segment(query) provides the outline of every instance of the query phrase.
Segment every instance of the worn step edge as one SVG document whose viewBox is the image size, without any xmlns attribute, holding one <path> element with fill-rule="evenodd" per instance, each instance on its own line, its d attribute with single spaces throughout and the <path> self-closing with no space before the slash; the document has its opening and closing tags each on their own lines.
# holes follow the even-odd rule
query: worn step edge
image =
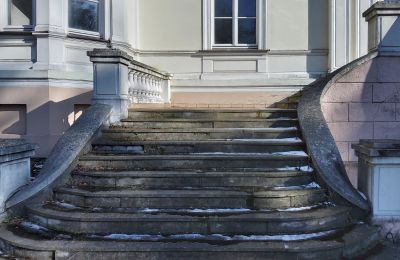
<svg viewBox="0 0 400 260">
<path fill-rule="evenodd" d="M 197 154 L 169 155 L 109 155 L 111 156 L 103 155 L 96 155 L 88 154 L 81 157 L 80 161 L 96 160 L 105 161 L 114 161 L 121 160 L 119 161 L 136 160 L 303 160 L 309 158 L 308 155 L 289 155 L 269 154 L 261 155 L 248 153 L 250 154 L 242 154 L 238 155 L 232 154 L 225 154 L 223 155 L 219 154 L 205 155 L 201 154 Z"/>
<path fill-rule="evenodd" d="M 176 112 L 178 113 L 182 112 L 193 113 L 191 112 L 198 113 L 244 113 L 265 112 L 297 112 L 297 109 L 270 108 L 260 109 L 216 109 L 214 110 L 206 109 L 182 108 L 183 109 L 178 108 L 155 109 L 154 109 L 129 108 L 128 111 L 131 112 L 142 112 L 155 113 L 153 112 L 162 113 L 172 113 Z"/>
<path fill-rule="evenodd" d="M 142 190 L 118 189 L 103 191 L 88 191 L 83 189 L 62 187 L 54 191 L 57 193 L 61 193 L 88 197 L 104 197 L 109 198 L 113 197 L 152 198 L 194 198 L 227 198 L 238 197 L 271 198 L 292 197 L 313 194 L 324 194 L 326 190 L 320 189 L 313 189 L 313 188 L 290 190 L 272 190 L 252 193 L 250 192 L 235 191 L 229 190 L 214 190 L 216 189 L 208 190 L 203 189 L 189 190 L 180 189 L 174 190 Z"/>
<path fill-rule="evenodd" d="M 305 144 L 301 139 L 296 140 L 294 139 L 245 139 L 234 139 L 220 140 L 216 139 L 206 140 L 181 140 L 183 141 L 175 140 L 160 140 L 138 141 L 134 141 L 126 140 L 128 141 L 120 140 L 111 140 L 106 138 L 102 138 L 93 142 L 92 145 L 97 146 L 101 145 L 108 146 L 126 146 L 155 145 L 251 145 L 262 146 L 269 145 L 292 146 L 300 146 Z"/>
<path fill-rule="evenodd" d="M 133 214 L 115 213 L 92 213 L 76 211 L 72 212 L 65 212 L 42 207 L 42 205 L 30 205 L 26 207 L 30 213 L 36 215 L 47 218 L 70 221 L 87 222 L 97 222 L 101 221 L 108 222 L 124 222 L 128 221 L 143 222 L 151 221 L 154 222 L 167 222 L 171 221 L 188 222 L 203 222 L 207 219 L 211 221 L 229 222 L 236 221 L 276 222 L 299 221 L 304 221 L 312 219 L 323 219 L 327 217 L 337 216 L 345 214 L 348 215 L 350 211 L 350 208 L 341 206 L 321 208 L 297 212 L 255 212 L 223 216 L 209 216 L 205 217 L 191 216 L 173 215 L 162 213 L 153 214 L 151 213 L 137 213 Z"/>
<path fill-rule="evenodd" d="M 342 249 L 344 257 L 355 257 L 360 254 L 365 254 L 367 250 L 373 248 L 379 241 L 377 228 L 365 225 L 357 225 L 344 235 L 344 241 L 330 240 L 323 241 L 319 240 L 289 241 L 270 241 L 264 242 L 250 241 L 246 241 L 229 245 L 218 245 L 205 243 L 187 242 L 154 242 L 120 241 L 100 241 L 86 240 L 81 241 L 59 240 L 50 240 L 42 239 L 38 244 L 38 240 L 19 236 L 7 229 L 5 225 L 0 226 L 0 239 L 9 245 L 23 249 L 27 249 L 37 251 L 59 251 L 63 252 L 68 251 L 99 252 L 116 252 L 116 244 L 118 244 L 117 249 L 120 252 L 128 252 L 132 251 L 145 252 L 151 252 L 155 251 L 164 252 L 174 251 L 185 252 L 262 252 L 266 251 L 287 252 L 303 252 L 325 250 L 333 248 Z M 360 240 L 360 233 L 365 235 L 370 239 L 366 240 Z M 361 244 L 355 252 L 351 249 Z"/>
<path fill-rule="evenodd" d="M 138 118 L 132 118 L 122 119 L 121 122 L 128 122 L 126 123 L 134 122 L 132 123 L 139 122 L 163 122 L 161 123 L 168 122 L 188 123 L 193 122 L 195 123 L 200 122 L 272 122 L 289 121 L 298 122 L 298 118 L 289 118 L 284 117 L 280 118 L 243 118 L 227 119 L 199 118 L 187 119 L 189 118 L 161 118 L 157 119 L 153 118 L 142 118 L 144 119 Z M 116 127 L 119 124 L 115 124 Z"/>
<path fill-rule="evenodd" d="M 103 178 L 116 178 L 120 177 L 123 178 L 127 177 L 136 178 L 161 178 L 182 177 L 186 178 L 193 177 L 217 178 L 224 177 L 254 177 L 277 178 L 294 177 L 309 176 L 313 176 L 313 171 L 282 171 L 260 172 L 207 172 L 169 171 L 114 171 L 116 172 L 108 171 L 84 171 L 86 172 L 78 171 L 74 171 L 73 175 Z"/>
<path fill-rule="evenodd" d="M 180 128 L 158 129 L 149 129 L 143 128 L 133 129 L 121 127 L 117 127 L 107 128 L 102 129 L 102 133 L 212 133 L 241 132 L 264 133 L 277 133 L 292 132 L 296 132 L 300 130 L 296 127 L 287 127 L 281 128 L 283 127 L 269 128 L 194 128 L 184 129 Z"/>
</svg>

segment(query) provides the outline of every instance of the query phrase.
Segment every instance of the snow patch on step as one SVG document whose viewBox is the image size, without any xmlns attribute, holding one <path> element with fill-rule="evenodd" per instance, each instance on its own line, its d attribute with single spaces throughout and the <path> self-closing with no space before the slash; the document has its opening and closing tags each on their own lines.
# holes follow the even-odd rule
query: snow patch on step
<svg viewBox="0 0 400 260">
<path fill-rule="evenodd" d="M 72 210 L 82 209 L 81 207 L 71 204 L 63 202 L 57 201 L 51 203 L 58 207 L 63 209 Z"/>
<path fill-rule="evenodd" d="M 287 156 L 285 155 L 298 156 L 308 156 L 307 153 L 306 153 L 303 151 L 290 151 L 286 152 L 276 152 L 271 154 L 276 155 L 283 155 Z"/>
<path fill-rule="evenodd" d="M 193 155 L 233 155 L 246 156 L 250 155 L 255 156 L 272 155 L 291 156 L 300 156 L 304 157 L 309 156 L 303 151 L 287 151 L 289 152 L 284 152 L 266 153 L 238 153 L 220 152 L 212 152 L 194 153 L 190 153 Z"/>
<path fill-rule="evenodd" d="M 140 209 L 139 212 L 148 213 L 165 213 L 169 212 L 184 213 L 241 213 L 250 212 L 253 210 L 245 208 L 229 209 L 170 209 L 172 210 L 164 209 L 157 209 L 143 208 L 145 209 Z"/>
<path fill-rule="evenodd" d="M 264 142 L 287 142 L 291 143 L 292 142 L 300 143 L 303 141 L 299 138 L 295 137 L 296 138 L 285 138 L 267 139 L 245 139 L 247 138 L 241 139 L 225 139 L 226 141 L 247 142 L 255 141 Z"/>
<path fill-rule="evenodd" d="M 49 229 L 46 228 L 33 223 L 24 221 L 25 222 L 22 222 L 18 225 L 25 229 L 29 231 L 32 231 L 38 233 L 49 232 Z"/>
<path fill-rule="evenodd" d="M 201 241 L 299 241 L 325 237 L 335 234 L 338 231 L 334 230 L 329 231 L 321 232 L 304 234 L 286 235 L 240 235 L 230 236 L 219 234 L 204 235 L 200 234 L 181 234 L 166 236 L 160 235 L 138 234 L 111 234 L 102 236 L 100 235 L 92 235 L 88 237 L 91 238 L 111 240 L 134 241 L 153 241 L 178 240 Z"/>
<path fill-rule="evenodd" d="M 273 187 L 272 190 L 294 190 L 311 189 L 319 189 L 321 188 L 320 185 L 315 182 L 310 183 L 305 185 L 295 186 L 289 186 L 277 187 Z"/>
<path fill-rule="evenodd" d="M 295 171 L 308 172 L 312 172 L 315 170 L 312 167 L 308 166 L 300 166 L 298 167 L 290 167 L 278 168 L 275 170 L 280 171 Z"/>
</svg>

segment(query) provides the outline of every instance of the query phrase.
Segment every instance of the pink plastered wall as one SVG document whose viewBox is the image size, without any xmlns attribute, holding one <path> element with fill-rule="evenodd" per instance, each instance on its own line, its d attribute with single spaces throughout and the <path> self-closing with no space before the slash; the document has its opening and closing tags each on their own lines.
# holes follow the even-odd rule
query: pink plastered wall
<svg viewBox="0 0 400 260">
<path fill-rule="evenodd" d="M 322 109 L 326 120 L 339 149 L 343 160 L 345 162 L 348 173 L 353 185 L 357 186 L 357 158 L 351 146 L 352 143 L 358 143 L 360 139 L 400 139 L 400 57 L 378 57 L 357 67 L 336 81 L 329 89 L 322 98 Z"/>
</svg>

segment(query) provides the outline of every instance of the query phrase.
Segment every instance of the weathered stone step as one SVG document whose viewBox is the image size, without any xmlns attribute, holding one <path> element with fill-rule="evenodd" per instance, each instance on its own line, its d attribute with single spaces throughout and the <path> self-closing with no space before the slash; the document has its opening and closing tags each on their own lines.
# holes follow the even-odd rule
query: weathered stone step
<svg viewBox="0 0 400 260">
<path fill-rule="evenodd" d="M 353 224 L 349 215 L 350 208 L 341 206 L 321 208 L 297 212 L 269 212 L 247 213 L 224 216 L 190 216 L 184 215 L 159 213 L 155 214 L 147 213 L 128 214 L 118 213 L 89 213 L 84 211 L 66 212 L 43 207 L 40 204 L 35 206 L 27 206 L 28 216 L 30 220 L 42 226 L 56 231 L 76 234 L 111 233 L 138 234 L 160 234 L 164 235 L 181 234 L 214 234 L 237 235 L 265 235 L 288 234 L 299 234 L 319 232 L 348 227 Z"/>
<path fill-rule="evenodd" d="M 0 227 L 0 238 L 5 248 L 14 248 L 14 256 L 22 258 L 27 257 L 34 260 L 53 259 L 54 257 L 62 259 L 72 256 L 77 260 L 95 259 L 99 260 L 118 259 L 136 259 L 140 260 L 155 259 L 161 259 L 222 260 L 226 259 L 235 260 L 251 259 L 255 260 L 274 259 L 280 260 L 293 259 L 348 259 L 365 253 L 379 242 L 377 228 L 366 225 L 358 225 L 343 234 L 342 239 L 337 239 L 337 234 L 323 239 L 313 239 L 301 241 L 270 241 L 271 239 L 264 241 L 244 240 L 233 243 L 229 241 L 201 241 L 202 243 L 191 240 L 157 241 L 95 240 L 82 239 L 77 240 L 49 239 L 26 237 L 21 237 L 5 227 Z"/>
<path fill-rule="evenodd" d="M 86 169 L 119 170 L 175 170 L 179 169 L 216 170 L 252 168 L 273 168 L 296 167 L 307 165 L 309 158 L 303 151 L 299 154 L 288 154 L 284 153 L 272 154 L 222 154 L 208 154 L 186 155 L 93 155 L 91 154 L 83 156 L 79 159 L 78 165 Z"/>
<path fill-rule="evenodd" d="M 313 176 L 312 172 L 295 171 L 265 172 L 199 172 L 193 171 L 189 172 L 169 171 L 140 171 L 110 172 L 90 172 L 74 171 L 71 185 L 81 186 L 115 188 L 125 188 L 129 187 L 137 189 L 144 189 L 148 188 L 161 189 L 191 187 L 225 187 L 245 189 L 256 189 L 273 187 L 278 186 L 287 186 L 304 185 L 312 182 Z"/>
<path fill-rule="evenodd" d="M 284 138 L 289 138 L 298 137 L 298 128 L 294 127 L 280 128 L 202 128 L 180 129 L 133 129 L 117 127 L 103 129 L 103 137 L 113 140 L 199 140 L 222 139 L 261 139 Z"/>
<path fill-rule="evenodd" d="M 179 190 L 140 190 L 124 189 L 104 190 L 90 191 L 82 189 L 64 187 L 55 191 L 55 200 L 62 201 L 77 206 L 87 208 L 129 208 L 178 209 L 182 208 L 219 209 L 227 208 L 229 209 L 238 208 L 261 209 L 284 209 L 288 208 L 312 206 L 324 202 L 326 199 L 325 190 L 306 187 L 297 187 L 293 189 L 286 189 L 282 188 L 259 192 L 249 192 L 226 190 L 205 189 Z"/>
<path fill-rule="evenodd" d="M 297 109 L 292 109 L 269 108 L 265 109 L 227 109 L 223 110 L 221 109 L 215 110 L 193 109 L 129 109 L 129 118 L 136 119 L 145 119 L 168 118 L 186 118 L 191 119 L 195 118 L 202 119 L 223 119 L 246 118 L 297 118 Z"/>
<path fill-rule="evenodd" d="M 230 128 L 235 127 L 240 128 L 244 128 L 248 127 L 253 128 L 281 127 L 288 127 L 297 126 L 298 122 L 297 118 L 277 119 L 259 119 L 255 118 L 251 119 L 224 119 L 226 120 L 218 119 L 180 119 L 169 118 L 165 119 L 126 119 L 121 121 L 118 125 L 123 127 L 138 128 L 152 128 L 156 129 L 161 128 Z"/>
<path fill-rule="evenodd" d="M 298 105 L 298 102 L 279 102 L 275 104 L 274 103 L 274 107 L 284 109 L 297 109 Z"/>
<path fill-rule="evenodd" d="M 236 139 L 232 140 L 210 140 L 188 141 L 119 141 L 104 139 L 104 138 L 95 141 L 92 145 L 94 153 L 111 153 L 134 154 L 147 154 L 151 155 L 164 154 L 176 154 L 199 153 L 211 152 L 234 153 L 270 153 L 296 151 L 302 151 L 304 148 L 304 144 L 299 138 L 281 139 L 262 139 L 256 140 L 246 139 L 240 140 Z"/>
</svg>

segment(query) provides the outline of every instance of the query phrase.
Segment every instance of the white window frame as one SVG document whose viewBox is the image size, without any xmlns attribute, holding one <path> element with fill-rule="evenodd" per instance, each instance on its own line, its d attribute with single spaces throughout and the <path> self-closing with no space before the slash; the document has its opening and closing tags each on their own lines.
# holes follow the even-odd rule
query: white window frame
<svg viewBox="0 0 400 260">
<path fill-rule="evenodd" d="M 36 21 L 36 0 L 31 0 L 32 2 L 32 13 L 31 24 L 29 25 L 12 25 L 10 24 L 11 14 L 11 0 L 0 0 L 0 17 L 3 17 L 0 21 L 0 30 L 3 29 L 3 31 L 33 31 L 35 27 Z"/>
<path fill-rule="evenodd" d="M 238 12 L 237 7 L 238 0 L 234 0 L 233 25 L 233 44 L 215 44 L 214 37 L 214 23 L 215 19 L 214 4 L 214 0 L 203 0 L 203 50 L 222 49 L 230 48 L 239 49 L 257 49 L 264 50 L 268 48 L 266 48 L 267 22 L 267 0 L 256 0 L 257 7 L 256 20 L 256 44 L 238 44 L 238 30 L 237 26 L 239 17 L 237 16 Z"/>
<path fill-rule="evenodd" d="M 107 6 L 109 6 L 109 0 L 85 0 L 88 1 L 98 3 L 98 30 L 97 32 L 73 28 L 69 27 L 70 7 L 70 0 L 66 0 L 68 1 L 65 1 L 67 13 L 66 18 L 66 23 L 68 35 L 72 36 L 76 36 L 90 38 L 98 39 L 105 38 L 106 31 L 105 30 L 107 22 L 106 19 L 106 14 Z"/>
</svg>

